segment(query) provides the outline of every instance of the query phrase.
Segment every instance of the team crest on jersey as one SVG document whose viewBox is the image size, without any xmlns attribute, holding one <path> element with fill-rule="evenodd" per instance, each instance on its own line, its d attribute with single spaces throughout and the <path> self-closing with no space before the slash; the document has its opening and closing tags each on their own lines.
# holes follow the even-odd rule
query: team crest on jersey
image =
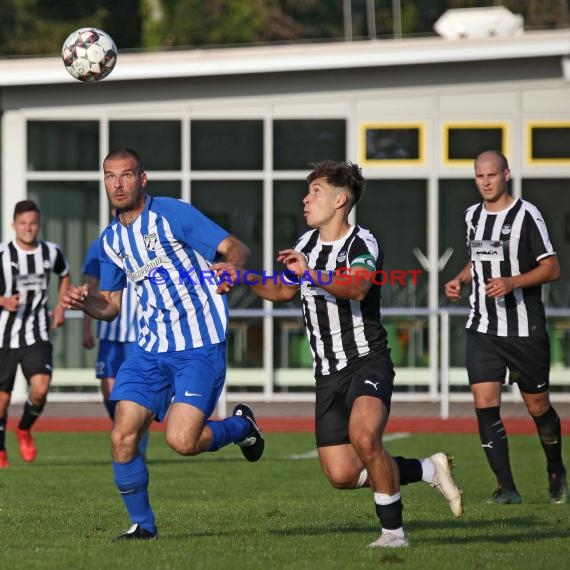
<svg viewBox="0 0 570 570">
<path fill-rule="evenodd" d="M 44 268 L 45 269 L 49 269 L 51 268 L 51 264 L 49 260 L 44 260 L 43 264 Z"/>
<path fill-rule="evenodd" d="M 146 249 L 150 251 L 154 251 L 157 249 L 158 245 L 158 237 L 156 233 L 152 233 L 150 234 L 144 235 L 144 241 Z"/>
<path fill-rule="evenodd" d="M 347 257 L 347 251 L 340 251 L 337 257 L 337 262 L 342 262 L 346 261 Z"/>
<path fill-rule="evenodd" d="M 506 224 L 502 226 L 501 230 L 501 234 L 505 235 L 509 235 L 511 231 L 511 226 L 508 224 Z"/>
</svg>

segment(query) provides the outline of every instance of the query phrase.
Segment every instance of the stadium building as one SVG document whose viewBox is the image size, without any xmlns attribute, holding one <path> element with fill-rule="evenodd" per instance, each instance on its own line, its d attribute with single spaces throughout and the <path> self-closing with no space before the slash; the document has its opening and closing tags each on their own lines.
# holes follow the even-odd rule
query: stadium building
<svg viewBox="0 0 570 570">
<path fill-rule="evenodd" d="M 43 214 L 42 237 L 61 244 L 71 264 L 74 283 L 80 281 L 81 263 L 88 246 L 108 220 L 109 210 L 102 181 L 101 162 L 109 149 L 130 145 L 142 155 L 149 178 L 149 193 L 187 199 L 251 247 L 251 269 L 276 271 L 276 251 L 290 246 L 305 227 L 301 204 L 311 164 L 326 158 L 359 162 L 369 183 L 353 220 L 376 233 L 385 251 L 385 271 L 423 271 L 414 285 L 412 279 L 383 286 L 384 315 L 397 367 L 398 398 L 418 399 L 469 398 L 463 362 L 463 332 L 467 302 L 451 309 L 441 286 L 467 262 L 462 212 L 479 198 L 473 182 L 473 157 L 482 149 L 495 148 L 508 155 L 513 173 L 512 192 L 537 204 L 546 218 L 562 269 L 561 280 L 544 288 L 552 339 L 552 380 L 555 399 L 569 396 L 570 336 L 570 29 L 500 35 L 492 31 L 456 39 L 441 37 L 141 53 L 120 53 L 115 71 L 103 82 L 84 84 L 69 77 L 59 57 L 0 60 L 0 110 L 2 114 L 1 207 L 2 240 L 11 239 L 13 204 L 28 197 L 38 202 Z M 229 350 L 229 386 L 232 391 L 249 391 L 252 398 L 310 398 L 313 381 L 298 302 L 282 306 L 260 301 L 243 286 L 230 295 L 233 312 Z M 94 352 L 82 349 L 80 318 L 72 319 L 54 335 L 56 366 L 53 389 L 63 399 L 69 390 L 95 390 Z"/>
</svg>

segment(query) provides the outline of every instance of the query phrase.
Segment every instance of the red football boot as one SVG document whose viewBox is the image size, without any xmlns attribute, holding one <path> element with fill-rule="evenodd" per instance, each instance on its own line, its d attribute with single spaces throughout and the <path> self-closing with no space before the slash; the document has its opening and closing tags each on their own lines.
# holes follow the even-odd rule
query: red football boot
<svg viewBox="0 0 570 570">
<path fill-rule="evenodd" d="M 16 431 L 17 438 L 18 438 L 20 454 L 23 460 L 27 462 L 32 462 L 35 460 L 37 452 L 35 443 L 31 435 L 30 430 L 22 430 L 18 428 Z"/>
</svg>

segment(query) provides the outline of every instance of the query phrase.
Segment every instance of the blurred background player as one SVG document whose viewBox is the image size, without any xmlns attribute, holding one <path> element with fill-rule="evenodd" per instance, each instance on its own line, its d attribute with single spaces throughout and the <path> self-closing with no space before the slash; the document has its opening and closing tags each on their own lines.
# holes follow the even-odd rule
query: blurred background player
<svg viewBox="0 0 570 570">
<path fill-rule="evenodd" d="M 109 398 L 119 368 L 131 351 L 138 338 L 137 298 L 132 283 L 127 279 L 127 286 L 123 293 L 121 310 L 118 316 L 112 322 L 102 321 L 97 321 L 97 330 L 98 348 L 96 364 L 96 377 L 101 380 L 101 389 L 105 406 L 111 419 L 114 418 L 115 405 Z M 91 290 L 97 291 L 99 286 L 101 241 L 98 237 L 89 248 L 82 269 L 84 280 Z M 96 343 L 92 331 L 92 317 L 84 312 L 83 325 L 83 346 L 88 349 L 93 349 Z M 148 444 L 149 431 L 147 431 L 139 443 L 139 451 L 145 455 Z"/>
<path fill-rule="evenodd" d="M 470 260 L 457 277 L 444 285 L 445 294 L 452 301 L 459 300 L 462 286 L 471 283 L 471 311 L 466 326 L 466 365 L 477 417 L 481 444 L 489 464 L 497 479 L 498 487 L 488 501 L 497 504 L 519 504 L 523 500 L 515 484 L 511 468 L 507 435 L 500 415 L 501 389 L 509 369 L 511 383 L 516 383 L 529 413 L 533 419 L 546 457 L 550 499 L 552 503 L 566 503 L 568 499 L 565 467 L 562 458 L 562 440 L 560 418 L 551 404 L 549 395 L 550 345 L 542 296 L 542 284 L 558 280 L 560 273 L 558 258 L 551 243 L 543 216 L 534 205 L 520 198 L 516 199 L 507 191 L 511 173 L 506 157 L 498 151 L 484 151 L 475 160 L 475 182 L 483 201 L 466 209 L 465 219 Z"/>
<path fill-rule="evenodd" d="M 58 245 L 38 239 L 40 228 L 40 212 L 36 204 L 29 199 L 16 203 L 12 226 L 16 235 L 12 241 L 0 244 L 0 462 L 0 469 L 9 466 L 5 444 L 5 437 L 8 409 L 19 364 L 30 388 L 21 419 L 16 431 L 21 458 L 30 463 L 36 458 L 36 446 L 30 430 L 44 408 L 52 375 L 52 346 L 49 340 L 49 321 L 47 304 L 51 274 L 59 275 L 58 302 L 52 313 L 52 330 L 64 324 L 64 310 L 61 300 L 70 283 L 68 264 Z"/>
</svg>

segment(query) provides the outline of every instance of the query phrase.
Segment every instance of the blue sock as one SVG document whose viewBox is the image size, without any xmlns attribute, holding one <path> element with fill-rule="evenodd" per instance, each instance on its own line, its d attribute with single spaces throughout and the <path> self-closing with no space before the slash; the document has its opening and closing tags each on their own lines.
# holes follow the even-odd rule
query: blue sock
<svg viewBox="0 0 570 570">
<path fill-rule="evenodd" d="M 232 442 L 234 443 L 244 440 L 248 433 L 250 428 L 250 423 L 244 418 L 237 416 L 231 416 L 220 421 L 206 421 L 206 425 L 210 427 L 213 435 L 213 439 L 210 447 L 207 451 L 216 451 Z"/>
<path fill-rule="evenodd" d="M 113 462 L 113 466 L 115 482 L 120 492 L 129 515 L 133 524 L 138 523 L 141 527 L 150 532 L 155 532 L 156 528 L 154 518 L 154 514 L 150 506 L 148 492 L 149 473 L 145 461 L 141 455 L 137 455 L 134 459 L 126 463 L 121 463 Z"/>
<path fill-rule="evenodd" d="M 148 429 L 143 435 L 139 443 L 138 449 L 140 454 L 144 456 L 146 452 L 148 446 L 150 429 Z"/>
</svg>

